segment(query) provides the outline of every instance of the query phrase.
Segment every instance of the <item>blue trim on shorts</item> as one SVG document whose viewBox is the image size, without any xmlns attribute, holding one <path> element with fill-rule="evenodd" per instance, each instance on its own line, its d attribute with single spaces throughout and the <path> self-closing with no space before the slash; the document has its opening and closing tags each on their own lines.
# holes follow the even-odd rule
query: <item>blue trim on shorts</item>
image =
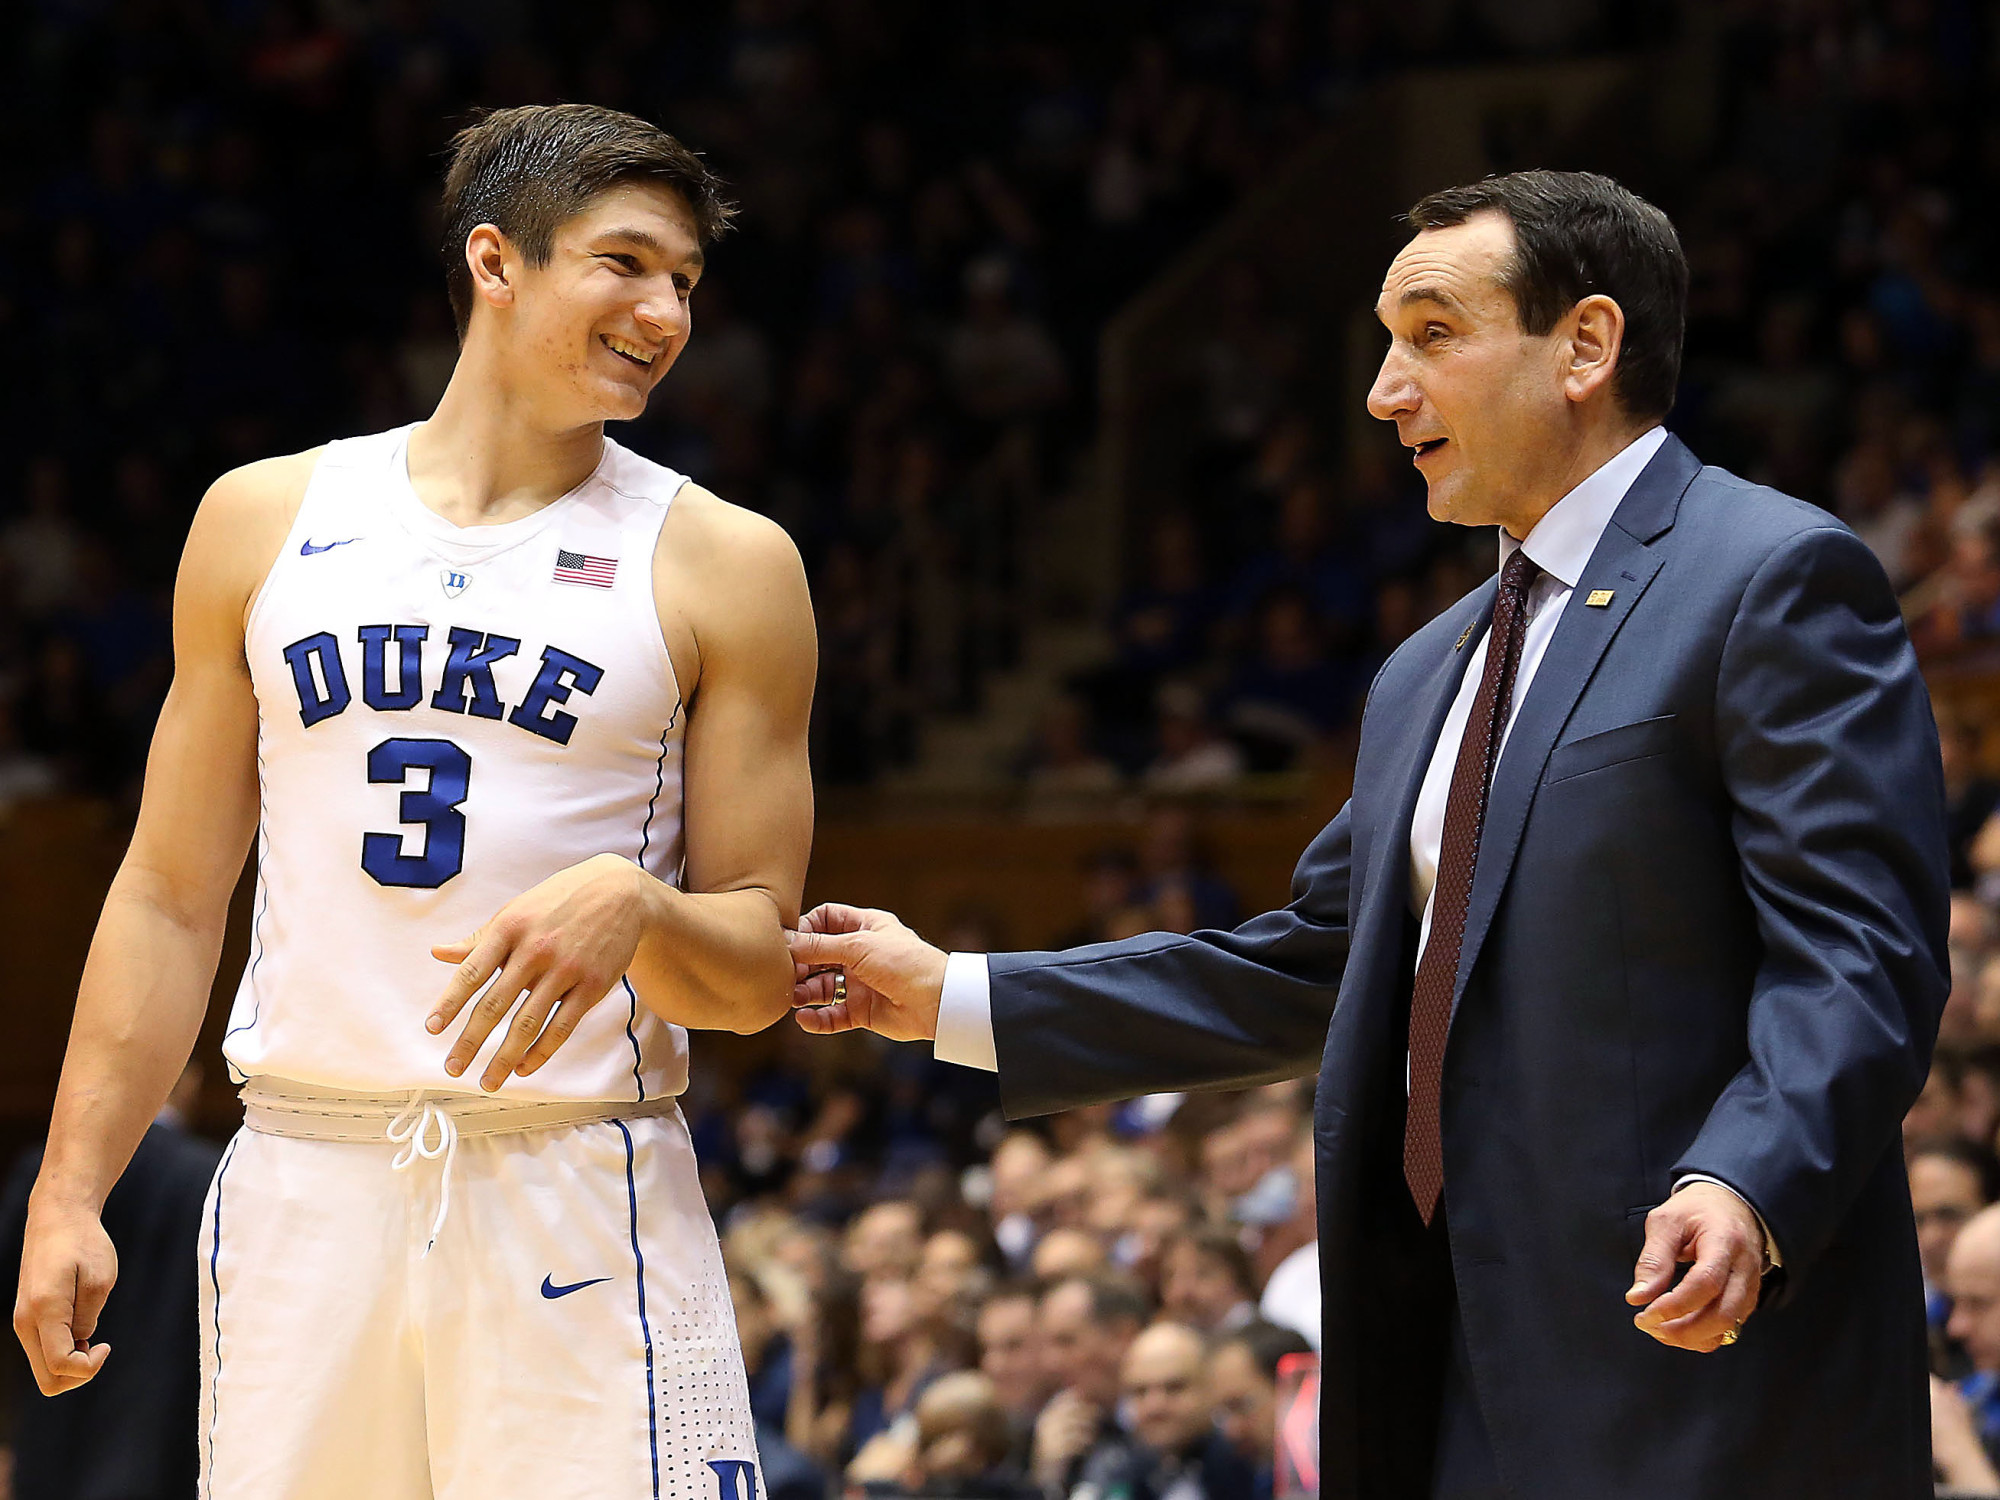
<svg viewBox="0 0 2000 1500">
<path fill-rule="evenodd" d="M 221 1357 L 219 1258 L 223 1180 L 240 1142 L 240 1138 L 231 1141 L 222 1158 L 216 1173 L 212 1219 L 212 1242 L 208 1259 L 212 1293 L 212 1318 L 214 1330 L 214 1359 L 210 1393 L 210 1417 L 207 1434 L 208 1463 L 203 1467 L 207 1492 L 213 1495 L 214 1444 L 216 1419 L 219 1408 L 219 1380 Z"/>
<path fill-rule="evenodd" d="M 654 1372 L 654 1348 L 646 1313 L 644 1283 L 644 1261 L 639 1239 L 634 1142 L 624 1121 L 613 1119 L 609 1123 L 615 1126 L 623 1138 L 625 1150 L 631 1242 L 634 1256 L 638 1314 L 645 1348 L 651 1464 L 652 1500 L 659 1500 L 660 1491 L 659 1480 L 658 1430 Z"/>
</svg>

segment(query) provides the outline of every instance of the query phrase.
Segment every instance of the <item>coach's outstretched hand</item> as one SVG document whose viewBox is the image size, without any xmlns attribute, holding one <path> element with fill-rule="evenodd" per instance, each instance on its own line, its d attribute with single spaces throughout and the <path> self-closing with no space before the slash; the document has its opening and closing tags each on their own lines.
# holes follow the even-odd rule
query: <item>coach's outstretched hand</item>
<svg viewBox="0 0 2000 1500">
<path fill-rule="evenodd" d="M 890 912 L 826 903 L 805 914 L 797 931 L 787 935 L 795 967 L 794 1008 L 799 1025 L 810 1033 L 828 1035 L 863 1027 L 896 1041 L 934 1039 L 948 957 L 912 931 Z"/>
</svg>

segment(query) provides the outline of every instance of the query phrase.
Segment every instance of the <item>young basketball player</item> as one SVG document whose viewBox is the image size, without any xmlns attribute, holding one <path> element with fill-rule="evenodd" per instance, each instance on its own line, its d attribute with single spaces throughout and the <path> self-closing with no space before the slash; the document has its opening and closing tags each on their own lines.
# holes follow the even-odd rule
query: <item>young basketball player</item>
<svg viewBox="0 0 2000 1500">
<path fill-rule="evenodd" d="M 786 1012 L 792 976 L 782 931 L 796 921 L 812 821 L 805 742 L 816 652 L 803 570 L 783 532 L 605 438 L 604 422 L 636 417 L 685 343 L 704 249 L 731 213 L 699 159 L 650 124 L 604 109 L 565 106 L 497 111 L 457 138 L 445 192 L 446 262 L 463 352 L 429 422 L 239 469 L 216 483 L 193 521 L 176 595 L 176 676 L 156 730 L 139 822 L 92 944 L 27 1237 L 15 1325 L 45 1392 L 80 1385 L 114 1355 L 91 1338 L 116 1270 L 98 1210 L 189 1053 L 203 1014 L 231 894 L 254 828 L 259 837 L 252 949 L 225 1043 L 247 1110 L 212 1185 L 199 1252 L 203 1354 L 202 1493 L 217 1500 L 392 1500 L 608 1496 L 759 1500 L 751 1422 L 727 1288 L 676 1096 L 687 1083 L 687 1028 L 760 1029 Z M 301 275 L 342 275 L 334 242 Z"/>
</svg>

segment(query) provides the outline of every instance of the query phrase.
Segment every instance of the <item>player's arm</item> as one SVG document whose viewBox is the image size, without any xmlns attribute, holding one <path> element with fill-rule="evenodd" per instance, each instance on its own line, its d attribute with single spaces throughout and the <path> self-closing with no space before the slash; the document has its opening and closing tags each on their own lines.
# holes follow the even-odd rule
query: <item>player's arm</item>
<svg viewBox="0 0 2000 1500">
<path fill-rule="evenodd" d="M 701 674 L 690 704 L 684 769 L 685 891 L 655 882 L 653 913 L 630 974 L 643 1002 L 665 1018 L 689 1026 L 755 1032 L 789 1011 L 792 967 L 784 933 L 798 923 L 813 831 L 813 797 L 806 743 L 818 660 L 814 622 L 803 566 L 789 537 L 773 522 L 706 497 L 714 558 L 706 568 L 685 553 L 677 556 L 679 579 L 702 574 L 698 636 Z"/>
<path fill-rule="evenodd" d="M 789 1010 L 793 970 L 783 934 L 797 923 L 813 828 L 807 733 L 818 658 L 809 595 L 796 548 L 777 526 L 689 485 L 664 529 L 655 578 L 663 612 L 676 611 L 689 628 L 699 664 L 688 697 L 684 768 L 686 888 L 670 887 L 619 856 L 600 856 L 560 873 L 510 903 L 469 940 L 432 950 L 459 967 L 427 1024 L 440 1032 L 484 986 L 446 1060 L 447 1073 L 462 1074 L 511 1013 L 504 1038 L 480 1073 L 481 1088 L 496 1090 L 511 1072 L 532 1073 L 567 1040 L 584 1014 L 626 975 L 644 1005 L 665 1019 L 694 1028 L 755 1032 Z"/>
<path fill-rule="evenodd" d="M 84 970 L 42 1167 L 30 1198 L 14 1324 L 43 1393 L 54 1394 L 89 1380 L 109 1350 L 90 1341 L 115 1275 L 115 1255 L 100 1223 L 102 1205 L 187 1061 L 205 1013 L 231 895 L 242 870 L 257 816 L 256 708 L 242 648 L 247 603 L 283 540 L 315 455 L 308 454 L 251 466 L 218 480 L 198 510 L 182 560 L 174 604 L 175 675 L 155 729 L 134 837 L 108 892 Z"/>
</svg>

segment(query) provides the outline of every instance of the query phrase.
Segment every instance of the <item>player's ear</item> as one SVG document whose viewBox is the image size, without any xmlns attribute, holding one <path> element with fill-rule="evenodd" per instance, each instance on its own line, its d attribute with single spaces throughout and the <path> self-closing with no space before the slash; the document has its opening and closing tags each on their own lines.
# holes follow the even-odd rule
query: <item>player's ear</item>
<svg viewBox="0 0 2000 1500">
<path fill-rule="evenodd" d="M 494 224 L 482 223 L 471 230 L 466 240 L 465 253 L 475 297 L 495 307 L 511 305 L 515 291 L 510 280 L 510 247 L 504 234 Z"/>
</svg>

